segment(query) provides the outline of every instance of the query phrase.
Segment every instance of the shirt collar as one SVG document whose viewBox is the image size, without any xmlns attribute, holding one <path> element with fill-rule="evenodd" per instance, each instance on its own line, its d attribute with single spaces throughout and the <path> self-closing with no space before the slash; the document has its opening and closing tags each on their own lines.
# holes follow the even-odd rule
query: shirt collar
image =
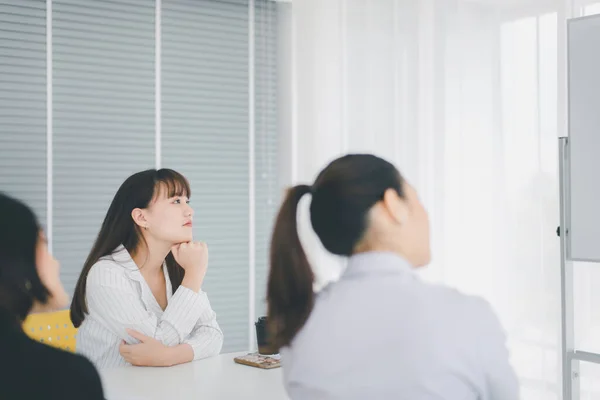
<svg viewBox="0 0 600 400">
<path fill-rule="evenodd" d="M 382 274 L 407 274 L 417 278 L 413 268 L 403 257 L 391 252 L 374 252 L 366 252 L 353 255 L 349 259 L 344 275 L 348 277 L 361 275 Z"/>
<path fill-rule="evenodd" d="M 116 248 L 110 256 L 114 261 L 124 267 L 129 277 L 134 280 L 139 281 L 144 280 L 139 268 L 132 258 L 130 254 L 126 248 L 121 244 Z M 163 265 L 163 273 L 166 279 L 167 289 L 167 293 L 169 294 L 172 292 L 170 279 L 166 265 L 166 261 Z"/>
<path fill-rule="evenodd" d="M 138 265 L 136 265 L 127 249 L 121 244 L 114 250 L 110 257 L 117 263 L 121 265 L 129 271 L 139 271 Z"/>
</svg>

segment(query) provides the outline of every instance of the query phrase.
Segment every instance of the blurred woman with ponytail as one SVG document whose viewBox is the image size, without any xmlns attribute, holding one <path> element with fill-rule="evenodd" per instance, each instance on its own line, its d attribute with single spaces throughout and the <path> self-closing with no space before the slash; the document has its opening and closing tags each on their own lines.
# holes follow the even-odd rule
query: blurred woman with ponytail
<svg viewBox="0 0 600 400">
<path fill-rule="evenodd" d="M 422 282 L 413 270 L 430 262 L 429 225 L 428 216 L 416 193 L 391 163 L 372 155 L 354 154 L 336 159 L 321 172 L 312 186 L 300 185 L 290 189 L 280 209 L 272 236 L 267 301 L 271 344 L 281 349 L 286 389 L 292 399 L 330 400 L 339 399 L 395 399 L 418 400 L 432 399 L 513 400 L 518 398 L 518 383 L 509 362 L 503 331 L 490 306 L 483 300 L 443 287 Z M 349 257 L 347 268 L 338 282 L 329 285 L 316 296 L 313 291 L 314 276 L 298 236 L 296 218 L 298 202 L 306 194 L 311 194 L 310 218 L 313 229 L 326 249 L 333 254 Z"/>
</svg>

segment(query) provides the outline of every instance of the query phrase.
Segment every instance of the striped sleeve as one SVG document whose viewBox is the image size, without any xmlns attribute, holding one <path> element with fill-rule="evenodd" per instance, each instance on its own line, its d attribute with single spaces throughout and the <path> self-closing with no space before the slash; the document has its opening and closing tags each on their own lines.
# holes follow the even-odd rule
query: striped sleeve
<svg viewBox="0 0 600 400">
<path fill-rule="evenodd" d="M 89 313 L 95 315 L 104 325 L 107 329 L 131 345 L 140 342 L 128 335 L 126 329 L 132 329 L 160 341 L 167 346 L 173 346 L 181 343 L 191 333 L 206 307 L 210 307 L 205 293 L 197 293 L 187 288 L 180 286 L 170 300 L 166 309 L 160 318 L 146 309 L 139 295 L 128 278 L 123 274 L 113 268 L 103 268 L 98 265 L 90 271 L 86 287 L 86 298 Z"/>
<path fill-rule="evenodd" d="M 188 344 L 192 347 L 194 354 L 194 360 L 197 360 L 217 355 L 219 354 L 222 348 L 224 336 L 217 322 L 215 313 L 212 309 L 207 299 L 203 306 L 202 313 L 189 336 L 184 342 Z M 204 292 L 199 292 L 205 295 Z"/>
</svg>

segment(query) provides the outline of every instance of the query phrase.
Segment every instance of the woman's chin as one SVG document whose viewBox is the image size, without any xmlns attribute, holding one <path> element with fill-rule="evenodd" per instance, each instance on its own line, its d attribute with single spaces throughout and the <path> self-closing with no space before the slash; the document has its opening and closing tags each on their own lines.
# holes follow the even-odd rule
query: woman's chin
<svg viewBox="0 0 600 400">
<path fill-rule="evenodd" d="M 191 234 L 189 235 L 184 235 L 177 239 L 173 244 L 174 245 L 191 242 L 193 240 L 193 236 Z"/>
</svg>

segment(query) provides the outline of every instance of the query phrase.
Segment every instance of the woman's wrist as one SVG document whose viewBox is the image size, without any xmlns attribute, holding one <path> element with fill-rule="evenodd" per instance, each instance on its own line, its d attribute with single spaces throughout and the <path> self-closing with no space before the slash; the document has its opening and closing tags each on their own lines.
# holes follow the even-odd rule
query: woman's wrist
<svg viewBox="0 0 600 400">
<path fill-rule="evenodd" d="M 191 271 L 186 270 L 181 285 L 197 293 L 200 291 L 203 281 L 202 276 L 198 273 Z"/>
<path fill-rule="evenodd" d="M 162 358 L 161 366 L 167 367 L 181 364 L 193 361 L 194 355 L 193 348 L 188 344 L 181 344 L 179 345 L 165 348 L 165 352 Z"/>
</svg>

